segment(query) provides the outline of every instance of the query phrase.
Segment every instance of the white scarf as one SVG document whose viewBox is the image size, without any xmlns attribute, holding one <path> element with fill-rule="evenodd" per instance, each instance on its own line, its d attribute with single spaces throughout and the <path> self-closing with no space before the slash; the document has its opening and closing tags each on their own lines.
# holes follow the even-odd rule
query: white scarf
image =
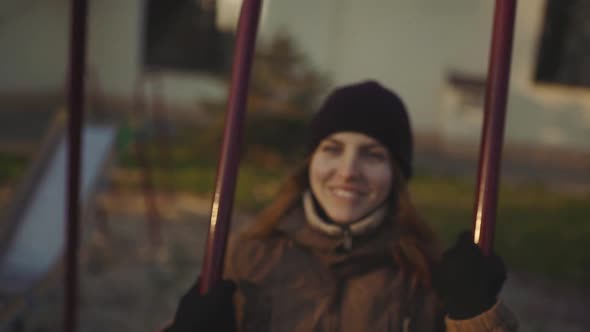
<svg viewBox="0 0 590 332">
<path fill-rule="evenodd" d="M 308 190 L 303 193 L 303 206 L 307 222 L 312 228 L 330 236 L 342 236 L 347 234 L 347 229 L 353 236 L 365 234 L 379 226 L 383 221 L 387 211 L 386 204 L 384 204 L 368 215 L 350 224 L 339 225 L 325 222 L 318 214 L 314 206 L 311 192 Z"/>
</svg>

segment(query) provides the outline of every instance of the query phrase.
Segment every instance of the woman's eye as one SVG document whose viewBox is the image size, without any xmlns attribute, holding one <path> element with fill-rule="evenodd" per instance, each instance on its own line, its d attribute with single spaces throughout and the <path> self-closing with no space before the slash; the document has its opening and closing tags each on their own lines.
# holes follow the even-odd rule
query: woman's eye
<svg viewBox="0 0 590 332">
<path fill-rule="evenodd" d="M 371 151 L 367 151 L 366 156 L 370 159 L 376 161 L 384 161 L 386 160 L 386 156 L 384 153 L 380 152 Z"/>
<path fill-rule="evenodd" d="M 339 152 L 340 150 L 340 148 L 336 146 L 326 145 L 327 146 L 323 146 L 321 150 L 324 152 L 332 154 L 335 154 Z"/>
</svg>

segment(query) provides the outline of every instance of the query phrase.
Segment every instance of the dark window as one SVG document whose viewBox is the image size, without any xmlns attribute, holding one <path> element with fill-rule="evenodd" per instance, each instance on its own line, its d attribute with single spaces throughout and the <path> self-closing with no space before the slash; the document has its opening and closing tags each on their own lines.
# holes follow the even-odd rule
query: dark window
<svg viewBox="0 0 590 332">
<path fill-rule="evenodd" d="M 143 62 L 147 70 L 161 70 L 198 71 L 219 74 L 223 73 L 228 69 L 233 35 L 229 33 L 222 32 L 216 26 L 216 0 L 147 0 L 144 52 Z"/>
<path fill-rule="evenodd" d="M 545 12 L 545 20 L 541 40 L 535 76 L 535 80 L 542 83 L 549 83 L 576 86 L 590 86 L 590 0 L 548 0 Z"/>
<path fill-rule="evenodd" d="M 456 95 L 458 99 L 458 109 L 462 112 L 472 110 L 483 110 L 485 100 L 486 86 L 486 80 L 485 76 L 464 73 L 456 71 L 452 71 L 447 74 L 446 82 L 448 86 Z"/>
</svg>

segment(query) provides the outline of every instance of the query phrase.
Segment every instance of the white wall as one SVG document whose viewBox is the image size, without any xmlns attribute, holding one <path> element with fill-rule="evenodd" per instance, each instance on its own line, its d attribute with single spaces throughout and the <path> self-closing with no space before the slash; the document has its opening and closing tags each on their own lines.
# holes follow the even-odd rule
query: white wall
<svg viewBox="0 0 590 332">
<path fill-rule="evenodd" d="M 319 68 L 330 73 L 336 85 L 374 77 L 397 91 L 406 102 L 412 114 L 414 128 L 423 131 L 442 131 L 443 136 L 468 133 L 468 137 L 460 136 L 455 138 L 477 142 L 481 128 L 481 119 L 474 121 L 473 117 L 454 124 L 455 128 L 442 126 L 448 120 L 441 111 L 446 73 L 451 69 L 486 77 L 494 6 L 494 1 L 452 0 L 322 0 L 300 0 L 296 2 L 285 0 L 271 0 L 268 30 L 278 30 L 281 25 L 293 34 Z M 545 0 L 528 0 L 518 2 L 506 135 L 508 142 L 569 147 L 590 151 L 590 95 L 587 89 L 576 90 L 541 86 L 532 81 L 538 43 L 543 21 Z"/>
<path fill-rule="evenodd" d="M 452 0 L 267 0 L 259 40 L 263 40 L 280 31 L 288 31 L 318 70 L 328 73 L 336 85 L 369 78 L 377 79 L 397 91 L 403 97 L 411 111 L 414 127 L 421 131 L 441 131 L 452 137 L 453 127 L 443 126 L 445 116 L 441 111 L 446 73 L 451 69 L 484 76 L 486 74 L 494 1 Z M 545 0 L 519 1 L 513 59 L 507 130 L 507 141 L 574 147 L 590 151 L 590 95 L 587 90 L 556 89 L 535 84 L 532 79 Z M 20 14 L 0 22 L 0 94 L 22 91 L 63 91 L 67 52 L 69 0 L 38 0 L 29 2 L 35 6 Z M 104 92 L 111 97 L 126 98 L 132 95 L 135 81 L 141 69 L 139 57 L 143 0 L 92 0 L 90 8 L 88 62 L 97 74 Z M 212 96 L 223 98 L 226 94 L 225 83 L 203 75 L 167 73 L 163 81 L 166 101 L 191 108 L 201 96 Z M 472 133 L 471 141 L 479 139 L 479 122 L 456 123 L 465 132 Z"/>
<path fill-rule="evenodd" d="M 351 0 L 327 1 L 301 0 L 296 3 L 288 0 L 272 0 L 270 16 L 279 11 L 292 13 L 275 19 L 274 25 L 286 25 L 310 54 L 314 63 L 331 74 L 336 85 L 374 77 L 399 92 L 412 111 L 415 126 L 427 129 L 436 127 L 435 111 L 438 103 L 437 97 L 444 71 L 452 67 L 469 71 L 480 72 L 486 65 L 488 42 L 479 36 L 489 35 L 491 15 L 486 9 L 490 6 L 477 1 L 465 0 L 447 0 L 443 6 L 440 1 L 414 0 L 373 0 L 355 1 Z"/>
<path fill-rule="evenodd" d="M 2 48 L 0 55 L 0 94 L 29 93 L 57 94 L 63 93 L 68 60 L 70 1 L 64 0 L 36 0 L 20 5 L 24 10 L 14 11 L 19 14 L 0 22 L 0 44 Z M 143 0 L 89 0 L 89 20 L 87 46 L 87 54 L 88 74 L 96 76 L 103 94 L 112 98 L 125 99 L 132 96 L 138 75 L 141 71 L 140 53 L 141 45 L 141 25 Z M 168 73 L 163 76 L 164 95 L 167 101 L 190 107 L 203 95 L 223 97 L 226 92 L 223 83 L 204 76 Z M 0 13 L 13 11 L 14 3 L 0 4 Z"/>
<path fill-rule="evenodd" d="M 102 88 L 107 95 L 124 98 L 132 95 L 138 75 L 142 72 L 141 57 L 143 30 L 143 22 L 144 0 L 93 0 L 90 12 L 89 53 L 88 62 L 98 73 Z M 222 99 L 226 93 L 226 87 L 222 82 L 207 76 L 188 73 L 176 73 L 168 72 L 161 75 L 162 80 L 163 94 L 167 102 L 186 107 L 193 107 L 198 99 L 204 96 L 216 96 Z M 148 82 L 146 93 L 149 95 L 152 84 Z"/>
<path fill-rule="evenodd" d="M 533 79 L 536 60 L 544 16 L 545 0 L 519 1 L 517 16 L 511 80 L 511 94 L 509 102 L 509 112 L 507 118 L 507 134 L 510 139 L 527 143 L 545 144 L 550 146 L 574 148 L 590 152 L 590 94 L 588 89 L 563 88 L 535 83 Z"/>
<path fill-rule="evenodd" d="M 47 92 L 62 91 L 65 74 L 67 50 L 67 28 L 68 22 L 66 13 L 68 1 L 63 0 L 45 1 L 24 1 L 20 4 L 14 1 L 0 3 L 0 13 L 4 14 L 0 23 L 0 44 L 2 48 L 0 55 L 0 93 L 18 93 L 22 91 Z"/>
</svg>

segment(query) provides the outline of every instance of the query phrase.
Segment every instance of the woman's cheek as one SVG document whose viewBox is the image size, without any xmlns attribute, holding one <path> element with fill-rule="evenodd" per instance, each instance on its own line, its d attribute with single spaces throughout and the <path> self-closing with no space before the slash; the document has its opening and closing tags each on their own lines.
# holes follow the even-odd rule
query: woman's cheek
<svg viewBox="0 0 590 332">
<path fill-rule="evenodd" d="M 312 163 L 312 169 L 316 174 L 321 176 L 327 174 L 330 170 L 334 168 L 334 164 L 335 164 L 334 158 L 329 158 L 323 155 L 322 155 L 315 157 Z"/>
<path fill-rule="evenodd" d="M 392 177 L 393 177 L 391 168 L 387 165 L 376 165 L 367 169 L 366 173 L 369 177 L 370 181 L 373 185 L 390 187 L 392 181 Z"/>
</svg>

